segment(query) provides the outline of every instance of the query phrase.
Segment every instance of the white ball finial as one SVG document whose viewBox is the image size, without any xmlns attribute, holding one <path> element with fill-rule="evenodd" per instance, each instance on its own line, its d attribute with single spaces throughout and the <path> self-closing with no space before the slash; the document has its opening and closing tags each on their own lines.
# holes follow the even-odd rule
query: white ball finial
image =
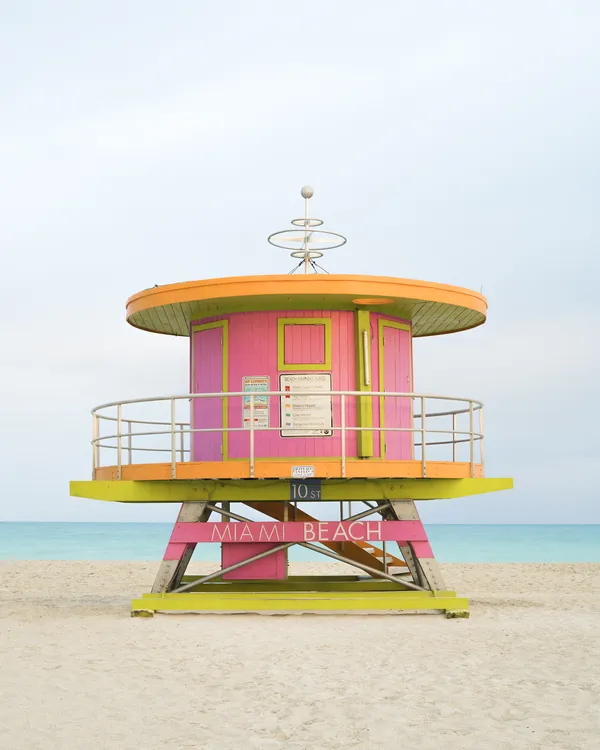
<svg viewBox="0 0 600 750">
<path fill-rule="evenodd" d="M 301 190 L 301 194 L 303 198 L 308 199 L 309 199 L 313 196 L 314 192 L 313 188 L 307 185 L 305 185 Z"/>
</svg>

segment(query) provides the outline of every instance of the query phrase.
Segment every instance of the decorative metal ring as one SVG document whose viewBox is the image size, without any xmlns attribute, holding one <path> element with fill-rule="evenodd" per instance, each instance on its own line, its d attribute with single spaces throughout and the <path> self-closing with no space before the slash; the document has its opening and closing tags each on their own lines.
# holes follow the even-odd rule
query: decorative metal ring
<svg viewBox="0 0 600 750">
<path fill-rule="evenodd" d="M 345 237 L 337 233 L 323 230 L 318 230 L 312 234 L 320 235 L 323 234 L 338 238 L 342 241 L 336 243 L 330 244 L 327 246 L 322 246 L 320 250 L 327 250 L 336 248 L 346 244 L 347 240 Z M 299 229 L 295 230 L 285 230 L 273 233 L 267 238 L 269 243 L 277 247 L 288 250 L 293 250 L 294 248 L 274 242 L 273 238 L 281 235 L 290 234 L 297 234 L 301 235 L 305 232 Z M 288 242 L 297 241 L 295 240 L 288 240 Z M 297 240 L 301 242 L 301 237 Z"/>
<path fill-rule="evenodd" d="M 312 250 L 307 251 L 295 251 L 290 253 L 291 257 L 298 259 L 302 259 L 306 258 L 311 259 L 315 259 L 323 257 L 323 253 L 318 251 Z"/>
<path fill-rule="evenodd" d="M 311 228 L 323 225 L 324 222 L 322 220 L 314 218 L 310 218 L 306 219 L 305 218 L 301 219 L 295 219 L 290 222 L 296 226 L 307 227 Z"/>
</svg>

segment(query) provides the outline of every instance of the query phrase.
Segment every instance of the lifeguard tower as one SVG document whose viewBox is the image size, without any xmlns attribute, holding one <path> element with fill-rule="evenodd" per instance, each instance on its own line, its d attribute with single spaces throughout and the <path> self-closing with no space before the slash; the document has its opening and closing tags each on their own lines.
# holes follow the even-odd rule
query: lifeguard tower
<svg viewBox="0 0 600 750">
<path fill-rule="evenodd" d="M 127 321 L 137 329 L 190 338 L 190 393 L 106 404 L 93 409 L 93 480 L 71 482 L 72 496 L 127 503 L 178 503 L 181 507 L 151 592 L 133 600 L 132 615 L 150 615 L 157 611 L 274 611 L 437 610 L 450 616 L 467 615 L 468 600 L 447 589 L 414 502 L 454 498 L 512 488 L 512 479 L 484 477 L 482 403 L 477 400 L 413 392 L 412 339 L 467 330 L 485 323 L 487 304 L 483 295 L 463 288 L 400 278 L 320 273 L 323 251 L 346 243 L 343 236 L 321 229 L 323 222 L 310 216 L 311 187 L 302 188 L 306 215 L 292 221 L 293 229 L 269 236 L 271 244 L 291 249 L 297 264 L 288 274 L 220 278 L 159 286 L 137 293 L 127 301 Z M 355 567 L 356 576 L 288 576 L 288 549 L 295 544 Z M 196 544 L 215 544 L 222 566 L 207 576 L 186 574 Z"/>
</svg>

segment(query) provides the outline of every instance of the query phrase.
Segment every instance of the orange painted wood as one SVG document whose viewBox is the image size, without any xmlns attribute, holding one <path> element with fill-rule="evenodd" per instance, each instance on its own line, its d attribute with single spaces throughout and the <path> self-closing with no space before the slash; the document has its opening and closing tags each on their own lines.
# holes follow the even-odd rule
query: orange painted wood
<svg viewBox="0 0 600 750">
<path fill-rule="evenodd" d="M 393 461 L 347 459 L 346 465 L 346 478 L 420 478 L 422 470 L 421 462 L 417 460 Z M 255 464 L 255 479 L 292 479 L 292 467 L 296 465 L 314 466 L 316 478 L 341 478 L 341 462 L 337 460 L 303 458 L 295 460 L 257 460 Z M 176 463 L 176 479 L 182 480 L 205 479 L 250 479 L 250 470 L 249 461 L 236 461 L 190 462 Z M 122 465 L 121 479 L 130 481 L 171 479 L 171 463 L 162 463 Z M 470 477 L 470 465 L 466 462 L 444 462 L 428 461 L 427 466 L 427 478 L 465 479 Z M 94 479 L 100 481 L 117 481 L 117 466 L 96 468 Z M 474 470 L 475 478 L 483 478 L 483 472 L 481 465 L 475 463 Z"/>
<path fill-rule="evenodd" d="M 487 301 L 483 295 L 465 288 L 431 282 L 390 277 L 328 274 L 325 278 L 318 275 L 301 275 L 295 276 L 286 274 L 220 278 L 177 283 L 155 287 L 135 294 L 126 301 L 127 317 L 138 311 L 168 304 L 204 300 L 213 300 L 223 298 L 277 296 L 313 295 L 325 298 L 338 295 L 352 297 L 378 297 L 422 300 L 456 305 L 477 311 L 485 315 L 487 308 Z"/>
<path fill-rule="evenodd" d="M 329 549 L 362 564 L 367 565 L 377 570 L 384 570 L 383 562 L 364 549 L 371 546 L 364 542 L 329 542 L 325 541 L 321 543 Z M 249 507 L 279 521 L 284 521 L 285 515 L 285 504 L 281 502 L 258 502 L 243 503 Z M 296 521 L 309 522 L 318 520 L 301 509 L 288 507 L 288 512 L 292 514 L 291 518 Z M 393 556 L 388 554 L 393 559 L 388 565 L 399 567 L 406 567 L 404 562 Z"/>
<path fill-rule="evenodd" d="M 413 336 L 427 336 L 464 330 L 484 324 L 488 305 L 485 297 L 469 289 L 430 282 L 388 277 L 329 274 L 325 277 L 319 274 L 290 275 L 286 274 L 210 279 L 159 286 L 134 294 L 127 302 L 127 319 L 130 324 L 141 329 L 170 334 L 189 335 L 189 324 L 192 319 L 243 311 L 286 310 L 356 310 L 356 298 L 368 298 L 383 302 L 375 307 L 378 313 L 414 320 Z"/>
</svg>

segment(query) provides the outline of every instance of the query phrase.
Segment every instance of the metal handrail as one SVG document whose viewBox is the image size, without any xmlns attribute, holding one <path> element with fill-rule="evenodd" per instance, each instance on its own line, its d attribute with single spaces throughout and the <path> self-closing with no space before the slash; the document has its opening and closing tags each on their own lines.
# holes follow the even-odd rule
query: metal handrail
<svg viewBox="0 0 600 750">
<path fill-rule="evenodd" d="M 133 451 L 171 453 L 172 478 L 176 477 L 177 453 L 182 462 L 186 455 L 191 455 L 191 448 L 185 448 L 184 436 L 206 432 L 210 433 L 249 432 L 249 444 L 250 477 L 254 477 L 255 463 L 255 432 L 281 431 L 281 425 L 272 427 L 254 426 L 255 397 L 278 397 L 291 394 L 287 391 L 234 391 L 228 392 L 188 394 L 137 399 L 103 404 L 93 409 L 93 471 L 100 466 L 100 448 L 117 449 L 117 478 L 121 479 L 123 450 L 127 451 L 129 464 L 133 463 Z M 346 436 L 348 432 L 367 432 L 374 433 L 399 432 L 420 433 L 421 442 L 412 444 L 421 448 L 422 477 L 427 477 L 427 446 L 452 445 L 452 461 L 456 461 L 456 445 L 469 442 L 470 477 L 475 475 L 475 442 L 480 444 L 480 464 L 483 469 L 483 428 L 482 413 L 483 403 L 477 400 L 458 397 L 400 392 L 368 391 L 323 391 L 299 390 L 291 392 L 292 396 L 309 396 L 325 398 L 340 397 L 340 426 L 331 426 L 331 434 L 341 433 L 341 476 L 346 477 Z M 192 428 L 190 422 L 175 420 L 176 401 L 210 398 L 243 398 L 249 399 L 249 427 Z M 348 398 L 402 398 L 417 399 L 420 403 L 420 414 L 412 414 L 412 427 L 373 426 L 354 426 L 346 424 L 346 400 Z M 131 419 L 123 417 L 123 407 L 135 404 L 145 404 L 169 401 L 171 416 L 169 421 Z M 171 435 L 170 448 L 146 448 L 133 446 L 133 437 Z M 462 402 L 466 407 L 447 411 L 427 412 L 425 404 L 428 400 Z M 429 428 L 427 420 L 447 416 L 452 417 L 452 429 Z M 100 435 L 100 420 L 117 422 L 117 433 L 110 435 Z M 469 414 L 469 429 L 457 430 L 457 416 L 461 414 Z M 140 425 L 168 427 L 170 429 L 132 432 L 133 424 Z M 427 440 L 427 433 L 438 435 L 452 435 L 452 440 Z M 98 413 L 109 408 L 117 408 L 117 417 Z M 474 426 L 474 413 L 479 412 L 478 432 Z M 286 428 L 287 432 L 305 433 L 302 428 Z M 414 427 L 414 419 L 421 419 L 420 426 Z M 122 426 L 123 421 L 129 427 L 125 432 Z M 107 444 L 111 440 L 116 440 L 116 445 Z M 178 434 L 180 443 L 178 448 L 177 443 Z"/>
<path fill-rule="evenodd" d="M 165 425 L 169 425 L 172 423 L 169 421 L 164 421 L 142 420 L 130 419 L 128 418 L 123 421 L 133 424 L 148 424 Z M 108 421 L 118 421 L 117 417 L 112 417 L 98 414 L 98 419 Z M 174 424 L 179 425 L 188 425 L 191 423 L 188 421 L 178 421 Z M 105 408 L 103 407 L 98 407 L 91 412 L 94 413 L 98 409 Z M 119 402 L 123 405 L 128 405 L 129 402 Z"/>
<path fill-rule="evenodd" d="M 93 408 L 91 412 L 93 414 L 105 408 L 123 406 L 138 403 L 148 403 L 177 400 L 187 400 L 218 397 L 223 398 L 243 396 L 273 396 L 290 395 L 289 391 L 246 391 L 202 393 L 193 393 L 125 400 L 105 403 Z M 464 402 L 474 404 L 474 409 L 482 408 L 484 404 L 480 401 L 463 397 L 447 396 L 406 392 L 338 390 L 324 391 L 299 390 L 293 391 L 292 395 L 334 396 L 341 395 L 347 396 L 386 397 L 400 397 Z M 469 413 L 467 408 L 464 413 Z"/>
</svg>

